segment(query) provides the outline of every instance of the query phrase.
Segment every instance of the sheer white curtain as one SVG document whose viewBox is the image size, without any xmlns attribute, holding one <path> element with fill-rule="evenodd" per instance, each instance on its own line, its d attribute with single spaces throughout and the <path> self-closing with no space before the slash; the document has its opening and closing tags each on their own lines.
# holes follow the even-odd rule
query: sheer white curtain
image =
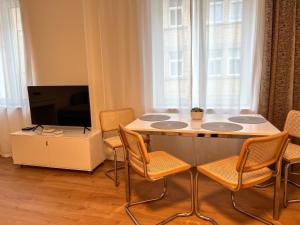
<svg viewBox="0 0 300 225">
<path fill-rule="evenodd" d="M 144 67 L 149 68 L 145 71 L 146 81 L 145 96 L 152 96 L 151 100 L 146 100 L 147 110 L 175 108 L 188 110 L 192 107 L 201 107 L 223 113 L 229 113 L 238 112 L 242 109 L 248 109 L 256 111 L 260 77 L 263 36 L 263 17 L 264 0 L 151 0 L 144 3 L 141 18 L 143 36 L 151 36 L 142 43 L 144 59 Z M 150 81 L 149 76 L 153 77 Z"/>
<path fill-rule="evenodd" d="M 20 129 L 26 122 L 27 116 L 26 77 L 23 34 L 19 2 L 18 0 L 0 0 L 0 122 L 1 126 L 0 131 L 0 155 L 7 156 L 11 155 L 9 133 Z"/>
</svg>

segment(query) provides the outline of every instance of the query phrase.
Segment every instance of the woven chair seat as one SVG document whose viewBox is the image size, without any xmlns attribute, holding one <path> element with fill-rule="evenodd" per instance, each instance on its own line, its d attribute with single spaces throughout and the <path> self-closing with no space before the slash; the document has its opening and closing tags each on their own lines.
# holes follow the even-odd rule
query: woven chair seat
<svg viewBox="0 0 300 225">
<path fill-rule="evenodd" d="M 115 136 L 107 138 L 104 139 L 104 143 L 110 147 L 110 148 L 114 149 L 119 148 L 123 146 L 120 136 Z M 145 143 L 150 143 L 150 138 L 147 136 L 142 136 L 144 140 Z"/>
<path fill-rule="evenodd" d="M 238 183 L 238 173 L 236 167 L 238 160 L 239 156 L 234 156 L 221 160 L 201 165 L 197 167 L 198 171 L 204 174 L 219 183 L 233 191 L 237 189 Z M 244 172 L 243 175 L 241 188 L 245 188 L 250 187 L 268 180 L 272 177 L 273 173 L 269 168 L 266 167 L 261 169 L 249 172 Z"/>
<path fill-rule="evenodd" d="M 119 136 L 114 136 L 112 137 L 106 138 L 104 139 L 104 143 L 110 147 L 110 148 L 114 149 L 119 148 L 123 146 L 122 142 Z"/>
<path fill-rule="evenodd" d="M 170 175 L 178 173 L 183 172 L 191 168 L 191 166 L 185 162 L 163 151 L 157 151 L 153 152 L 150 152 L 149 155 L 150 161 L 148 165 L 147 163 L 147 169 L 148 175 L 151 180 L 156 180 L 167 176 Z M 132 167 L 136 170 L 136 172 L 143 176 L 144 176 L 144 172 L 143 165 L 142 163 L 136 160 L 132 160 L 131 163 Z"/>
<path fill-rule="evenodd" d="M 285 161 L 290 162 L 300 161 L 300 145 L 289 143 L 286 150 L 284 155 L 283 158 Z"/>
</svg>

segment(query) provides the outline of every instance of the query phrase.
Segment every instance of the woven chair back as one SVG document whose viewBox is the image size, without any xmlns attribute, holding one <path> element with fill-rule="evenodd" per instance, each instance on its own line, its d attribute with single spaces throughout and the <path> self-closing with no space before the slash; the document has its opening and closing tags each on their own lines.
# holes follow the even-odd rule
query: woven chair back
<svg viewBox="0 0 300 225">
<path fill-rule="evenodd" d="M 300 138 L 300 111 L 294 110 L 292 110 L 288 113 L 287 118 L 285 124 L 284 130 L 288 132 L 290 136 L 297 137 L 295 138 Z"/>
<path fill-rule="evenodd" d="M 130 123 L 134 120 L 134 112 L 132 108 L 124 108 L 122 109 L 113 110 L 105 111 L 101 111 L 99 115 L 100 123 L 101 128 L 102 132 L 106 132 L 115 131 L 119 129 L 119 125 L 122 124 L 122 125 L 126 125 Z"/>
<path fill-rule="evenodd" d="M 143 139 L 141 135 L 137 133 L 127 129 L 122 125 L 120 125 L 119 128 L 120 134 L 125 150 L 125 156 L 128 161 L 129 161 L 130 165 L 134 168 L 136 167 L 143 168 L 144 175 L 146 178 L 147 174 L 147 165 L 150 161 L 146 146 Z"/>
<path fill-rule="evenodd" d="M 285 150 L 288 138 L 288 133 L 285 131 L 278 134 L 267 136 L 269 137 L 264 137 L 250 138 L 245 141 L 242 147 L 239 158 L 236 168 L 238 172 L 247 172 L 257 170 L 272 165 L 280 160 Z"/>
</svg>

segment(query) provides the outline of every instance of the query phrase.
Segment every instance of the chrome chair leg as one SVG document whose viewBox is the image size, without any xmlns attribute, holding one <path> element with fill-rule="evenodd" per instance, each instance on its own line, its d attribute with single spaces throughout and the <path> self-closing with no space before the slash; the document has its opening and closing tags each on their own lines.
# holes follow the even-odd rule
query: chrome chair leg
<svg viewBox="0 0 300 225">
<path fill-rule="evenodd" d="M 195 212 L 197 217 L 203 220 L 208 221 L 213 224 L 216 225 L 218 225 L 218 223 L 212 218 L 205 216 L 200 213 L 198 207 L 199 209 L 198 194 L 198 177 L 199 173 L 197 171 L 195 179 L 195 199 L 196 197 L 195 202 Z"/>
<path fill-rule="evenodd" d="M 178 217 L 187 217 L 193 215 L 194 211 L 194 181 L 193 174 L 192 170 L 189 170 L 190 178 L 191 200 L 191 207 L 190 211 L 186 212 L 177 213 L 165 219 L 156 225 L 162 225 L 167 223 L 173 220 Z"/>
<path fill-rule="evenodd" d="M 166 196 L 167 190 L 167 179 L 165 178 L 162 180 L 164 181 L 163 190 L 161 194 L 158 197 L 151 199 L 135 202 L 133 202 L 129 201 L 125 206 L 125 210 L 128 215 L 135 225 L 139 225 L 140 224 L 136 218 L 134 216 L 130 210 L 130 207 L 141 204 L 157 201 L 162 199 Z M 193 175 L 191 171 L 190 170 L 191 182 L 191 210 L 188 212 L 178 213 L 167 218 L 157 224 L 158 225 L 163 225 L 173 220 L 178 217 L 185 217 L 190 216 L 192 215 L 194 211 L 193 192 Z M 131 192 L 130 169 L 128 169 L 128 176 L 129 176 L 127 180 L 128 184 L 127 185 L 128 189 L 127 190 L 128 193 L 126 194 L 128 195 L 127 199 L 131 200 Z"/>
<path fill-rule="evenodd" d="M 110 169 L 109 168 L 106 172 L 105 170 L 105 175 L 112 180 L 113 180 L 116 187 L 119 185 L 118 174 L 118 170 L 123 169 L 126 167 L 124 166 L 119 166 L 118 168 L 117 153 L 117 152 L 114 148 L 114 168 Z M 109 174 L 112 172 L 114 172 L 114 177 Z"/>
<path fill-rule="evenodd" d="M 232 204 L 234 208 L 235 209 L 240 212 L 244 214 L 261 222 L 268 225 L 273 225 L 275 224 L 262 218 L 246 211 L 237 206 L 237 204 L 235 198 L 235 193 L 233 192 L 231 192 L 231 196 Z"/>
<path fill-rule="evenodd" d="M 299 184 L 294 181 L 288 179 L 288 183 L 289 183 L 297 187 L 298 188 L 300 188 L 300 184 Z M 291 174 L 291 173 L 290 172 L 290 174 Z"/>
<path fill-rule="evenodd" d="M 299 188 L 300 188 L 300 185 L 297 183 L 288 179 L 288 175 L 291 174 L 299 175 L 299 173 L 291 172 L 289 174 L 289 169 L 293 164 L 297 164 L 300 163 L 300 162 L 297 162 L 293 163 L 287 163 L 285 166 L 284 184 L 284 207 L 286 208 L 288 205 L 288 203 L 293 203 L 300 202 L 300 199 L 292 199 L 288 200 L 287 197 L 287 196 L 288 183 L 290 183 L 294 185 Z"/>
<path fill-rule="evenodd" d="M 257 188 L 266 188 L 275 184 L 275 181 L 271 181 L 265 184 L 258 184 L 253 187 Z"/>
<path fill-rule="evenodd" d="M 166 177 L 163 181 L 164 181 L 163 190 L 161 194 L 158 197 L 151 199 L 140 201 L 135 202 L 131 202 L 131 185 L 130 172 L 130 168 L 128 168 L 128 176 L 127 180 L 128 184 L 127 185 L 127 200 L 130 200 L 126 203 L 125 208 L 125 210 L 127 214 L 133 222 L 135 225 L 139 225 L 140 224 L 136 218 L 134 216 L 130 210 L 130 207 L 141 204 L 157 201 L 162 199 L 165 197 L 167 190 L 167 181 Z"/>
</svg>

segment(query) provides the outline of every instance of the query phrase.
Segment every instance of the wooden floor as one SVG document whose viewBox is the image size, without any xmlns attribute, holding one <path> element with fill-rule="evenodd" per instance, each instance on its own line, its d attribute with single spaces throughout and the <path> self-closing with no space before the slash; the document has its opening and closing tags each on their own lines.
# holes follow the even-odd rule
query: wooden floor
<svg viewBox="0 0 300 225">
<path fill-rule="evenodd" d="M 112 182 L 104 176 L 104 170 L 110 166 L 112 162 L 106 162 L 98 168 L 93 175 L 81 172 L 29 167 L 21 168 L 12 164 L 11 159 L 0 158 L 0 225 L 115 225 L 132 224 L 130 220 L 124 211 L 124 182 L 116 189 Z M 183 174 L 170 178 L 168 195 L 164 200 L 144 206 L 137 206 L 134 210 L 136 217 L 144 224 L 155 224 L 164 218 L 176 212 L 188 209 L 189 205 L 188 198 L 189 194 L 188 183 L 188 174 Z M 235 211 L 231 205 L 229 192 L 222 187 L 200 175 L 200 207 L 203 213 L 213 217 L 221 224 L 261 224 Z M 244 190 L 238 196 L 239 202 L 248 209 L 268 219 L 272 219 L 272 188 Z M 162 182 L 149 183 L 142 180 L 135 175 L 133 180 L 135 188 L 134 197 L 142 198 L 158 195 Z M 300 225 L 300 204 L 291 204 L 288 208 L 282 210 L 280 220 L 274 224 Z M 193 217 L 177 219 L 169 224 L 185 225 L 211 224 Z M 300 197 L 300 190 L 290 186 L 290 193 Z"/>
</svg>

